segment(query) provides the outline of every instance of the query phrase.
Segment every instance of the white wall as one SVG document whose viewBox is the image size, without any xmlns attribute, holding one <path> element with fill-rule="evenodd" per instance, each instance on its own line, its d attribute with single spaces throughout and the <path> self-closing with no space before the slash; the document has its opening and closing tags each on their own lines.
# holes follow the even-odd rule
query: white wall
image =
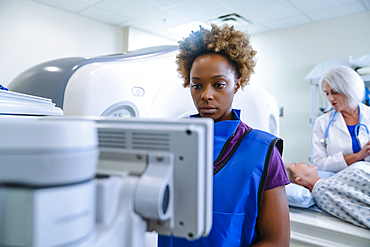
<svg viewBox="0 0 370 247">
<path fill-rule="evenodd" d="M 127 27 L 128 31 L 128 46 L 127 51 L 131 51 L 147 47 L 157 46 L 168 45 L 178 45 L 178 42 L 174 40 L 167 39 L 144 31 L 131 27 Z"/>
<path fill-rule="evenodd" d="M 284 116 L 280 118 L 280 135 L 285 141 L 283 158 L 285 162 L 291 162 L 308 161 L 311 140 L 310 135 L 311 87 L 309 81 L 303 79 L 316 64 L 329 60 L 345 58 L 350 55 L 358 56 L 370 53 L 370 11 L 364 13 L 291 28 L 267 33 L 252 35 L 252 43 L 257 52 L 258 60 L 255 73 L 251 79 L 251 83 L 257 83 L 274 96 L 280 106 L 284 107 Z"/>
<path fill-rule="evenodd" d="M 121 28 L 95 21 L 59 10 L 34 2 L 26 0 L 0 0 L 0 65 L 1 71 L 0 84 L 6 86 L 19 74 L 30 67 L 46 61 L 64 57 L 96 56 L 122 52 L 123 36 L 123 32 Z"/>
</svg>

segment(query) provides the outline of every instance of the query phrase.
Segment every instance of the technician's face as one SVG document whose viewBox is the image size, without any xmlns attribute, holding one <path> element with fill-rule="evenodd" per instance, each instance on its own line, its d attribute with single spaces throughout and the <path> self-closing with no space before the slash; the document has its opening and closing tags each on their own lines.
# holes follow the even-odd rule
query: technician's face
<svg viewBox="0 0 370 247">
<path fill-rule="evenodd" d="M 222 56 L 214 54 L 206 54 L 208 55 L 203 55 L 196 58 L 192 65 L 190 72 L 190 80 L 191 94 L 195 105 L 201 117 L 211 117 L 215 122 L 232 119 L 232 104 L 234 95 L 240 87 L 240 79 L 236 78 L 235 73 L 229 64 L 226 58 Z"/>
<path fill-rule="evenodd" d="M 329 84 L 325 81 L 324 80 L 323 86 L 323 90 L 326 95 L 328 100 L 332 105 L 335 111 L 340 111 L 344 110 L 348 108 L 348 101 L 346 96 L 337 92 L 333 91 Z"/>
</svg>

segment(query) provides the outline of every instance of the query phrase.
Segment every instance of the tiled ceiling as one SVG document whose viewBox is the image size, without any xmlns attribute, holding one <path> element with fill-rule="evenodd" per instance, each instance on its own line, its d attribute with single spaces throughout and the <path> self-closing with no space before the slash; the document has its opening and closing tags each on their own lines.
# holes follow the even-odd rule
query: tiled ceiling
<svg viewBox="0 0 370 247">
<path fill-rule="evenodd" d="M 247 29 L 252 34 L 259 33 L 301 25 L 344 16 L 370 11 L 370 0 L 32 0 L 49 6 L 99 21 L 122 27 L 130 26 L 172 39 L 177 40 L 180 38 L 166 32 L 168 28 L 196 20 L 207 23 L 212 22 L 222 23 L 223 19 L 218 17 L 232 14 L 232 18 L 228 22 L 241 29 Z"/>
</svg>

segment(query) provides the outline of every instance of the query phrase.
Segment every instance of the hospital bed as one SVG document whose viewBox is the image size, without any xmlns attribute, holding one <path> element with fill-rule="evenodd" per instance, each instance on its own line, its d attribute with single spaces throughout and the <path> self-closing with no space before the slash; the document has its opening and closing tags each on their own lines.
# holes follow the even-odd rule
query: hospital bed
<svg viewBox="0 0 370 247">
<path fill-rule="evenodd" d="M 299 246 L 320 246 L 341 247 L 348 246 L 361 247 L 370 246 L 370 230 L 359 227 L 330 215 L 320 209 L 316 206 L 312 206 L 309 208 L 302 208 L 290 206 L 289 210 L 290 212 L 291 244 Z"/>
<path fill-rule="evenodd" d="M 289 205 L 291 234 L 291 242 L 292 246 L 364 246 L 370 246 L 370 230 L 355 225 L 344 221 L 327 213 L 319 208 L 314 201 L 310 191 L 306 187 L 291 183 L 285 187 Z M 319 177 L 326 178 L 334 174 L 329 172 L 319 171 Z"/>
</svg>

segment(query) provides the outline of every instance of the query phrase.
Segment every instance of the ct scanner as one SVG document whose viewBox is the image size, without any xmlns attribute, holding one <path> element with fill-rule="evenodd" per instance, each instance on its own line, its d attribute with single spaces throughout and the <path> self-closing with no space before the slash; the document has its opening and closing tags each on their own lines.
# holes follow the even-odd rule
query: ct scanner
<svg viewBox="0 0 370 247">
<path fill-rule="evenodd" d="M 175 58 L 178 51 L 178 46 L 159 46 L 134 51 L 124 54 L 120 54 L 97 57 L 77 57 L 65 58 L 49 61 L 30 68 L 19 75 L 9 84 L 9 90 L 21 93 L 43 97 L 51 99 L 57 106 L 63 109 L 64 115 L 71 116 L 107 116 L 153 118 L 175 118 L 184 117 L 196 112 L 188 88 L 184 89 L 180 78 L 176 70 Z M 241 119 L 251 127 L 264 130 L 279 136 L 279 112 L 277 104 L 274 98 L 264 90 L 256 85 L 251 84 L 240 90 L 235 96 L 233 108 L 242 109 Z"/>
</svg>

